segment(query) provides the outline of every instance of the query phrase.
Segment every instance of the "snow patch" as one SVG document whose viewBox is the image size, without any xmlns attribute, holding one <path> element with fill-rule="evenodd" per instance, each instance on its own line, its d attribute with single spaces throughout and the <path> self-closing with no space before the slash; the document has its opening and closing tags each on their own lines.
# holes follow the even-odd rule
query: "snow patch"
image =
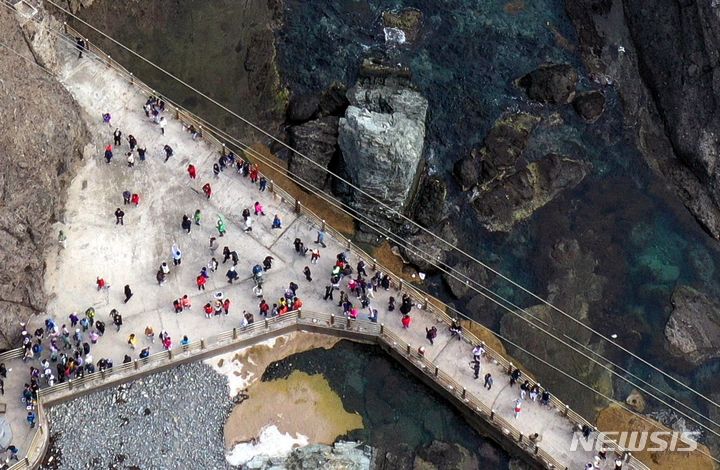
<svg viewBox="0 0 720 470">
<path fill-rule="evenodd" d="M 263 428 L 258 439 L 255 443 L 244 443 L 238 444 L 230 451 L 226 453 L 226 458 L 227 462 L 234 466 L 241 466 L 246 464 L 254 458 L 261 456 L 271 458 L 287 457 L 294 448 L 308 445 L 309 441 L 308 437 L 297 433 L 295 438 L 288 433 L 281 433 L 275 425 L 271 425 Z"/>
</svg>

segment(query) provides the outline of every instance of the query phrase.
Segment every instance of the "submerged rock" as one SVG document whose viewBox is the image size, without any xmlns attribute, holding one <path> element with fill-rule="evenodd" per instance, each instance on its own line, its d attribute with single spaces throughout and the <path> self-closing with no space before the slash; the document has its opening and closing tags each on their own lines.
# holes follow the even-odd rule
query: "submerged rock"
<svg viewBox="0 0 720 470">
<path fill-rule="evenodd" d="M 545 64 L 517 80 L 517 85 L 524 89 L 529 98 L 543 103 L 554 104 L 567 104 L 572 100 L 575 94 L 575 89 L 578 79 L 577 73 L 573 67 L 567 64 Z"/>
<path fill-rule="evenodd" d="M 689 286 L 681 285 L 673 293 L 671 300 L 674 308 L 665 326 L 665 334 L 670 352 L 696 365 L 720 356 L 720 300 L 709 296 Z"/>
<path fill-rule="evenodd" d="M 291 146 L 318 164 L 318 166 L 293 152 L 289 154 L 289 171 L 314 185 L 324 189 L 328 181 L 328 176 L 325 170 L 338 150 L 337 142 L 338 130 L 338 118 L 334 116 L 327 116 L 288 128 L 289 141 Z"/>
<path fill-rule="evenodd" d="M 518 159 L 526 147 L 531 134 L 541 118 L 526 113 L 512 113 L 504 116 L 497 120 L 485 138 L 483 147 L 479 150 L 473 150 L 470 156 L 458 161 L 454 167 L 454 175 L 460 184 L 463 191 L 467 191 L 479 183 L 496 177 L 499 173 L 506 172 L 514 168 Z"/>
<path fill-rule="evenodd" d="M 429 446 L 419 449 L 418 454 L 415 458 L 413 468 L 419 470 L 421 469 L 426 470 L 472 470 L 480 468 L 478 458 L 467 449 L 455 443 L 450 443 L 439 441 L 433 441 Z M 488 462 L 483 463 L 488 465 Z"/>
<path fill-rule="evenodd" d="M 449 263 L 452 268 L 475 281 L 486 286 L 488 278 L 486 270 L 477 263 L 468 260 L 464 260 L 454 264 Z M 442 277 L 449 289 L 452 295 L 457 298 L 461 298 L 476 291 L 472 287 L 478 287 L 466 280 L 458 279 L 446 273 L 442 273 Z M 453 272 L 454 275 L 458 274 Z"/>
<path fill-rule="evenodd" d="M 572 102 L 574 110 L 585 120 L 589 122 L 593 122 L 598 119 L 605 109 L 605 98 L 604 94 L 598 91 L 591 91 L 582 93 L 576 95 Z"/>
<path fill-rule="evenodd" d="M 491 231 L 510 231 L 515 224 L 531 216 L 533 212 L 548 203 L 561 191 L 576 186 L 587 174 L 591 167 L 589 163 L 554 154 L 550 154 L 540 160 L 529 164 L 525 168 L 506 177 L 495 180 L 480 191 L 473 204 L 483 226 Z"/>
<path fill-rule="evenodd" d="M 384 203 L 400 212 L 406 211 L 422 159 L 425 135 L 425 120 L 428 103 L 426 99 L 405 80 L 393 76 L 381 79 L 362 79 L 348 93 L 350 104 L 340 121 L 338 141 L 348 173 L 354 183 Z M 363 194 L 354 191 L 350 202 L 357 209 L 380 222 L 397 219 L 390 211 Z"/>
</svg>

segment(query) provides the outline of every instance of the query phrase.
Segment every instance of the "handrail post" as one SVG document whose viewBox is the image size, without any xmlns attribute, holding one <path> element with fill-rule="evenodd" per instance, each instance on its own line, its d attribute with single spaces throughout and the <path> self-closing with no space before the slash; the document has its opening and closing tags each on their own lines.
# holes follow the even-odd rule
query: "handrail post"
<svg viewBox="0 0 720 470">
<path fill-rule="evenodd" d="M 380 335 L 383 335 L 384 333 L 384 325 L 382 322 L 380 325 Z"/>
<path fill-rule="evenodd" d="M 175 116 L 176 120 L 180 120 L 180 110 L 181 109 L 177 108 L 175 110 Z"/>
<path fill-rule="evenodd" d="M 566 404 L 562 414 L 564 416 L 562 417 L 567 417 L 570 407 L 567 405 Z"/>
<path fill-rule="evenodd" d="M 298 319 L 302 319 L 302 316 L 301 309 L 298 309 L 297 311 L 297 315 Z"/>
<path fill-rule="evenodd" d="M 401 278 L 399 281 L 398 287 L 397 288 L 398 292 L 402 291 L 404 282 Z"/>
<path fill-rule="evenodd" d="M 269 181 L 269 191 L 270 193 L 274 193 L 274 182 L 271 178 Z"/>
<path fill-rule="evenodd" d="M 265 321 L 265 325 L 266 329 L 269 329 L 269 321 L 266 317 Z"/>
<path fill-rule="evenodd" d="M 134 360 L 134 369 L 137 370 L 139 369 L 139 364 L 138 360 Z"/>
<path fill-rule="evenodd" d="M 167 350 L 168 354 L 168 359 L 171 360 L 172 360 L 173 356 L 172 354 L 172 350 L 169 349 Z"/>
<path fill-rule="evenodd" d="M 425 296 L 423 306 L 423 310 L 427 310 L 428 306 L 428 298 L 426 297 Z"/>
<path fill-rule="evenodd" d="M 72 380 L 70 379 L 68 379 L 68 389 L 71 390 L 72 390 Z M 103 377 L 104 379 L 104 376 Z"/>
<path fill-rule="evenodd" d="M 434 373 L 435 377 L 438 377 L 439 373 L 439 369 L 436 365 Z"/>
<path fill-rule="evenodd" d="M 109 53 L 107 56 L 107 66 L 110 67 L 111 67 L 111 56 Z"/>
<path fill-rule="evenodd" d="M 351 320 L 349 316 L 346 321 L 346 328 L 349 329 L 351 328 Z"/>
<path fill-rule="evenodd" d="M 377 271 L 377 259 L 375 258 L 373 258 L 373 264 L 371 268 L 372 272 Z"/>
<path fill-rule="evenodd" d="M 300 214 L 301 210 L 301 205 L 300 201 L 296 199 L 295 202 L 295 212 L 298 214 Z"/>
<path fill-rule="evenodd" d="M 235 326 L 233 329 L 233 339 L 237 339 L 237 329 Z"/>
<path fill-rule="evenodd" d="M 63 22 L 64 34 L 67 34 L 68 33 L 68 29 L 67 22 Z"/>
<path fill-rule="evenodd" d="M 347 239 L 347 248 L 349 251 L 352 247 L 352 243 L 350 239 Z"/>
<path fill-rule="evenodd" d="M 534 454 L 537 455 L 538 455 L 539 450 L 539 446 L 537 444 L 535 445 Z"/>
<path fill-rule="evenodd" d="M 200 345 L 201 349 L 205 349 L 205 342 L 204 338 L 201 338 L 200 343 Z"/>
<path fill-rule="evenodd" d="M 132 72 L 130 72 L 130 83 L 133 84 L 134 84 L 134 76 Z"/>
<path fill-rule="evenodd" d="M 326 222 L 323 218 L 321 226 L 321 231 L 323 231 L 324 232 L 326 228 Z"/>
<path fill-rule="evenodd" d="M 519 432 L 518 443 L 522 443 L 523 439 L 523 435 L 524 434 L 520 433 Z"/>
<path fill-rule="evenodd" d="M 407 349 L 406 347 L 407 353 L 409 356 L 411 353 L 411 347 L 408 343 L 407 345 Z"/>
<path fill-rule="evenodd" d="M 491 409 L 490 412 L 490 420 L 493 421 L 494 419 L 495 412 L 494 409 Z"/>
<path fill-rule="evenodd" d="M 463 386 L 462 393 L 461 397 L 464 399 L 466 398 L 466 390 Z"/>
<path fill-rule="evenodd" d="M 224 143 L 222 143 L 221 156 L 226 156 L 227 154 L 226 144 Z"/>
<path fill-rule="evenodd" d="M 335 314 L 333 314 L 335 313 L 331 314 L 330 323 L 330 324 L 332 327 L 335 323 Z"/>
</svg>

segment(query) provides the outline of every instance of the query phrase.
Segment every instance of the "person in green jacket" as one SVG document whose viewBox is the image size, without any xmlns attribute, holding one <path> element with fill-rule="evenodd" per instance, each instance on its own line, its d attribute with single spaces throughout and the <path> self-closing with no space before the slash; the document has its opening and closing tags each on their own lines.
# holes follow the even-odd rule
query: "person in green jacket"
<svg viewBox="0 0 720 470">
<path fill-rule="evenodd" d="M 197 209 L 194 214 L 193 218 L 196 225 L 200 225 L 201 215 L 201 211 L 198 209 Z"/>
<path fill-rule="evenodd" d="M 222 217 L 218 215 L 217 227 L 219 234 L 220 237 L 223 237 L 226 232 L 226 225 Z"/>
</svg>

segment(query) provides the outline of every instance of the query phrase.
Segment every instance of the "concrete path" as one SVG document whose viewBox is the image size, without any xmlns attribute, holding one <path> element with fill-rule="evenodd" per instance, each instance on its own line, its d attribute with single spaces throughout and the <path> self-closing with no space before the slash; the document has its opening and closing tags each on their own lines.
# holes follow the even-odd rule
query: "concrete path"
<svg viewBox="0 0 720 470">
<path fill-rule="evenodd" d="M 94 306 L 98 318 L 106 322 L 108 331 L 92 349 L 95 362 L 102 357 L 111 357 L 117 365 L 127 353 L 136 358 L 140 348 L 149 344 L 142 335 L 146 325 L 152 325 L 156 332 L 167 330 L 177 345 L 184 334 L 194 341 L 239 326 L 243 309 L 259 316 L 250 278 L 251 267 L 268 255 L 275 257 L 273 269 L 267 273 L 264 291 L 269 303 L 281 296 L 290 281 L 296 282 L 307 310 L 341 314 L 338 304 L 321 300 L 336 254 L 343 250 L 338 242 L 328 237 L 318 265 L 295 253 L 292 243 L 297 236 L 312 248 L 317 228 L 306 217 L 298 217 L 269 192 L 261 192 L 246 179 L 229 170 L 214 179 L 211 166 L 220 155 L 203 141 L 195 141 L 171 115 L 164 135 L 141 111 L 145 99 L 127 81 L 102 64 L 90 59 L 78 59 L 71 49 L 64 56 L 61 80 L 87 113 L 92 124 L 93 145 L 70 188 L 63 228 L 68 237 L 66 249 L 58 247 L 48 254 L 46 288 L 53 295 L 47 311 L 59 324 L 68 323 L 68 314 Z M 573 424 L 556 411 L 525 400 L 520 417 L 513 419 L 513 407 L 520 387 L 510 388 L 507 376 L 493 363 L 483 362 L 480 380 L 474 380 L 470 366 L 471 346 L 451 338 L 444 324 L 425 311 L 415 309 L 410 330 L 402 330 L 399 312 L 386 312 L 387 298 L 397 292 L 377 292 L 373 304 L 380 313 L 380 322 L 414 347 L 425 346 L 427 357 L 525 434 L 540 433 L 540 446 L 572 469 L 582 469 L 592 458 L 591 452 L 569 452 Z M 224 276 L 230 261 L 210 277 L 206 291 L 198 291 L 194 279 L 210 259 L 209 238 L 218 234 L 214 227 L 218 213 L 228 221 L 228 232 L 215 256 L 221 263 L 223 245 L 239 253 L 238 271 L 244 280 L 230 286 Z M 30 365 L 17 361 L 7 365 L 13 369 L 6 384 L 7 415 L 23 454 L 31 435 L 18 399 Z M 131 133 L 148 151 L 148 159 L 129 169 L 124 156 L 128 149 L 126 140 L 108 165 L 103 158 L 103 148 L 112 141 L 112 132 L 117 126 L 125 137 Z M 217 290 L 232 301 L 231 315 L 206 319 L 201 308 Z M 251 233 L 241 231 L 241 210 L 252 207 L 256 200 L 264 204 L 266 216 L 257 217 Z M 187 234 L 179 227 L 184 213 L 191 217 L 197 208 L 202 212 L 202 223 Z M 192 296 L 193 308 L 177 316 L 171 302 L 185 294 Z M 166 285 L 158 286 L 154 276 L 163 260 L 172 267 Z M 123 206 L 122 191 L 127 190 L 140 194 L 140 207 Z M 117 334 L 108 316 L 113 307 L 123 315 L 124 325 Z M 432 347 L 425 338 L 425 327 L 437 324 L 440 334 Z M 173 268 L 171 244 L 177 243 L 183 252 L 182 265 Z M 491 392 L 482 388 L 482 376 L 489 371 L 496 380 Z M 198 180 L 191 181 L 185 169 L 190 162 L 200 170 Z M 116 225 L 113 213 L 118 206 L 126 212 L 124 225 Z M 215 194 L 207 201 L 200 189 L 205 182 L 211 182 Z M 138 350 L 132 351 L 126 342 L 130 333 L 140 336 Z M 273 214 L 281 215 L 283 230 L 270 230 Z M 95 277 L 101 276 L 112 286 L 107 290 L 97 291 Z M 162 149 L 168 143 L 176 154 L 165 164 Z M 130 284 L 134 296 L 124 305 L 123 285 Z M 314 280 L 307 283 L 301 270 L 310 265 Z M 111 126 L 102 123 L 101 114 L 112 113 Z M 161 348 L 158 340 L 150 346 L 155 353 Z M 45 318 L 37 318 L 38 326 Z"/>
</svg>

